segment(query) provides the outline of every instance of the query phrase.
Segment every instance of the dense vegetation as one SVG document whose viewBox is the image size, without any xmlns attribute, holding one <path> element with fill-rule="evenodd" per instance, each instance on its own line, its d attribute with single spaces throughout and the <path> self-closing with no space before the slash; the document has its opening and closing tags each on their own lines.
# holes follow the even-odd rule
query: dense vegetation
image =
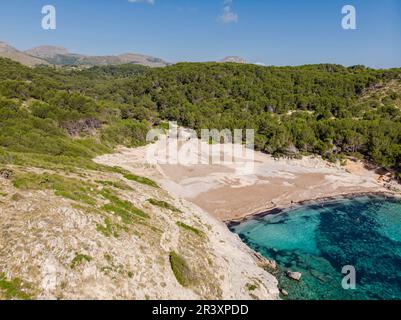
<svg viewBox="0 0 401 320">
<path fill-rule="evenodd" d="M 5 59 L 0 59 L 0 162 L 18 158 L 18 154 L 30 154 L 64 159 L 73 158 L 89 159 L 97 154 L 106 152 L 118 144 L 134 146 L 144 143 L 148 129 L 164 120 L 176 120 L 179 124 L 199 130 L 203 128 L 231 129 L 240 128 L 253 128 L 257 131 L 256 148 L 275 155 L 298 155 L 316 153 L 332 160 L 348 155 L 365 158 L 381 166 L 401 172 L 401 69 L 375 70 L 359 66 L 347 68 L 336 65 L 312 65 L 297 67 L 263 67 L 252 65 L 209 63 L 184 63 L 164 68 L 153 69 L 132 65 L 93 68 L 85 70 L 56 69 L 49 67 L 28 68 Z"/>
</svg>

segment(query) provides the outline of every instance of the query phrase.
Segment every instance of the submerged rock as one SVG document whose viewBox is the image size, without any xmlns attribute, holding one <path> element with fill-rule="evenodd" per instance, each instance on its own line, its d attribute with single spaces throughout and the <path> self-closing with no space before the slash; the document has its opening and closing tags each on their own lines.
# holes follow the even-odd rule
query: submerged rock
<svg viewBox="0 0 401 320">
<path fill-rule="evenodd" d="M 263 268 L 266 268 L 271 270 L 275 270 L 277 269 L 277 265 L 276 261 L 272 260 L 265 259 L 265 260 L 260 262 L 260 266 Z"/>
<path fill-rule="evenodd" d="M 286 276 L 287 274 L 287 277 L 291 279 L 296 281 L 300 281 L 301 277 L 302 277 L 302 273 L 298 272 L 287 271 Z"/>
<path fill-rule="evenodd" d="M 284 289 L 280 289 L 281 294 L 286 297 L 290 294 Z"/>
<path fill-rule="evenodd" d="M 276 261 L 268 259 L 264 257 L 260 254 L 258 253 L 254 253 L 258 266 L 264 269 L 275 270 L 277 270 L 277 265 Z"/>
</svg>

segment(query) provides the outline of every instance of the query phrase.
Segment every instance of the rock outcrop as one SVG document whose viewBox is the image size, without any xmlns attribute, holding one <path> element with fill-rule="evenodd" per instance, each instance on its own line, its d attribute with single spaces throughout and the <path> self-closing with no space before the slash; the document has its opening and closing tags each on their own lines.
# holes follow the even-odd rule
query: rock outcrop
<svg viewBox="0 0 401 320">
<path fill-rule="evenodd" d="M 296 281 L 300 281 L 302 276 L 303 275 L 299 272 L 297 272 L 287 271 L 286 276 L 287 274 L 287 277 L 291 279 Z"/>
<path fill-rule="evenodd" d="M 188 202 L 173 198 L 166 192 L 145 181 L 128 176 L 129 180 L 118 172 L 95 170 L 71 169 L 67 171 L 10 166 L 0 178 L 0 280 L 13 290 L 9 291 L 0 287 L 0 299 L 231 299 L 278 299 L 279 295 L 276 278 L 258 266 L 250 250 L 222 223 Z M 185 265 L 185 272 L 179 269 L 172 257 Z M 81 194 L 82 189 L 88 191 L 88 197 Z M 71 185 L 62 191 L 63 183 Z M 51 185 L 52 181 L 56 182 L 53 191 Z M 6 172 L 13 172 L 12 178 Z"/>
</svg>

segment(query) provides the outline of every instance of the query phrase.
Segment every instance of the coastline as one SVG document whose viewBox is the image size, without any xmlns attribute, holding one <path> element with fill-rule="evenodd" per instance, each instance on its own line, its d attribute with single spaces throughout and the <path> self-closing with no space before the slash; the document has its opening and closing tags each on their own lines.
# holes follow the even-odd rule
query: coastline
<svg viewBox="0 0 401 320">
<path fill-rule="evenodd" d="M 374 170 L 367 168 L 362 162 L 350 160 L 346 166 L 330 163 L 317 156 L 308 156 L 301 159 L 275 159 L 268 155 L 255 151 L 255 168 L 251 174 L 243 173 L 234 166 L 224 165 L 195 165 L 150 163 L 145 160 L 150 145 L 137 148 L 119 148 L 115 153 L 98 157 L 95 162 L 110 166 L 119 166 L 138 175 L 148 177 L 157 182 L 174 203 L 193 207 L 196 218 L 216 228 L 221 228 L 219 233 L 212 237 L 218 252 L 228 254 L 232 260 L 237 260 L 237 248 L 242 248 L 255 265 L 264 269 L 265 273 L 261 273 L 259 277 L 264 278 L 271 297 L 278 297 L 277 277 L 273 280 L 271 276 L 275 277 L 276 273 L 268 268 L 269 265 L 275 265 L 274 261 L 263 258 L 254 250 L 248 246 L 230 229 L 230 225 L 238 224 L 246 220 L 281 212 L 286 209 L 315 202 L 326 202 L 340 199 L 367 196 L 381 196 L 401 199 L 401 194 L 388 189 L 381 175 Z M 226 241 L 232 245 L 230 249 L 220 247 L 221 236 L 226 237 Z M 164 153 L 166 146 L 159 141 L 151 146 Z M 234 281 L 244 280 L 242 276 Z M 258 270 L 248 266 L 254 271 Z"/>
<path fill-rule="evenodd" d="M 280 206 L 276 206 L 272 208 L 265 210 L 252 213 L 245 215 L 237 219 L 231 219 L 222 221 L 227 225 L 229 229 L 233 226 L 236 226 L 244 222 L 251 220 L 256 220 L 264 217 L 270 215 L 277 215 L 282 213 L 287 210 L 291 209 L 295 209 L 302 206 L 306 206 L 312 204 L 320 203 L 322 204 L 344 199 L 352 199 L 367 196 L 391 198 L 398 200 L 401 200 L 401 194 L 396 192 L 388 191 L 379 191 L 375 192 L 373 191 L 371 192 L 357 192 L 345 193 L 336 195 L 328 196 L 321 197 L 298 201 L 287 205 Z"/>
<path fill-rule="evenodd" d="M 340 197 L 328 197 L 317 200 L 305 200 L 286 208 L 278 208 L 256 215 L 247 217 L 241 221 L 233 221 L 227 225 L 228 229 L 239 236 L 249 247 L 267 260 L 266 266 L 275 265 L 275 269 L 268 269 L 278 280 L 282 299 L 289 300 L 307 299 L 321 300 L 342 298 L 346 300 L 360 299 L 364 300 L 374 297 L 394 297 L 393 292 L 389 293 L 387 288 L 392 285 L 391 281 L 398 270 L 397 239 L 399 232 L 386 232 L 386 227 L 394 230 L 394 226 L 398 226 L 401 201 L 401 194 L 390 192 L 371 192 L 365 193 L 346 194 Z M 339 286 L 344 262 L 351 261 L 357 270 L 363 270 L 370 273 L 370 277 L 365 277 L 367 284 L 361 284 L 350 295 Z M 377 273 L 377 261 L 384 256 L 388 257 L 388 262 L 379 273 L 384 285 L 374 280 Z M 302 278 L 302 284 L 291 276 L 296 273 Z M 304 227 L 305 234 L 297 231 Z M 354 252 L 358 254 L 355 261 Z M 251 222 L 240 225 L 244 221 Z M 346 241 L 342 242 L 345 236 Z"/>
<path fill-rule="evenodd" d="M 252 172 L 242 172 L 240 166 L 233 164 L 218 164 L 194 165 L 175 163 L 147 163 L 147 155 L 151 147 L 164 155 L 169 146 L 169 139 L 166 144 L 159 141 L 152 145 L 132 149 L 126 148 L 119 148 L 116 153 L 99 157 L 97 161 L 114 166 L 120 166 L 139 175 L 151 178 L 155 181 L 174 198 L 189 201 L 218 220 L 226 224 L 274 211 L 275 212 L 311 201 L 325 201 L 343 197 L 354 197 L 360 195 L 375 194 L 387 196 L 395 196 L 401 189 L 401 185 L 396 181 L 397 189 L 393 190 L 388 187 L 391 183 L 388 177 L 369 167 L 363 162 L 350 159 L 345 166 L 335 163 L 330 163 L 318 156 L 306 156 L 301 159 L 274 158 L 269 155 L 254 150 L 254 167 Z M 206 157 L 200 149 L 199 158 Z M 188 142 L 181 143 L 194 143 L 194 139 Z"/>
</svg>

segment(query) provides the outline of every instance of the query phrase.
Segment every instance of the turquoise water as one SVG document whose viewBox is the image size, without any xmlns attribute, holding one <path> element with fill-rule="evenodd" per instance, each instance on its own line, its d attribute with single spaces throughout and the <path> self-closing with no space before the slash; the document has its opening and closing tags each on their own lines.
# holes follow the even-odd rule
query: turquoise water
<svg viewBox="0 0 401 320">
<path fill-rule="evenodd" d="M 300 271 L 303 275 L 299 283 L 286 278 L 283 273 L 277 274 L 281 286 L 289 292 L 289 299 L 401 299 L 401 204 L 399 200 L 365 196 L 353 199 L 343 199 L 336 201 L 303 206 L 285 211 L 276 215 L 269 215 L 230 226 L 231 230 L 239 235 L 246 244 L 266 257 L 277 261 L 281 270 Z M 355 266 L 356 273 L 356 290 L 346 290 L 342 289 L 342 268 L 347 265 Z"/>
</svg>

